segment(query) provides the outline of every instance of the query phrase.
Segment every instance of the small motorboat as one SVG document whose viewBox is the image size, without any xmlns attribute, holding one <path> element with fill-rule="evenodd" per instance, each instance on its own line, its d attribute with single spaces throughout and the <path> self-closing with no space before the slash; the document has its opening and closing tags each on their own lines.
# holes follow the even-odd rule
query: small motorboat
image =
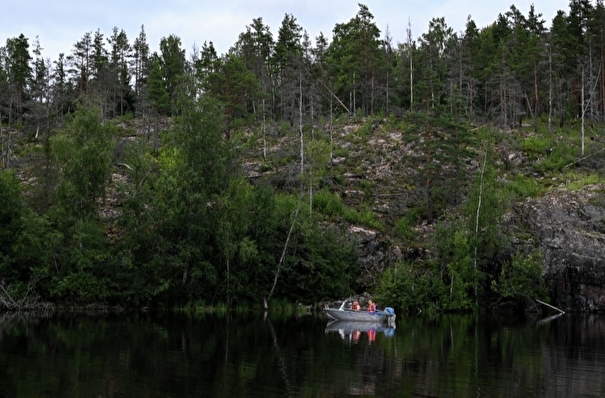
<svg viewBox="0 0 605 398">
<path fill-rule="evenodd" d="M 355 310 L 346 307 L 347 301 L 346 299 L 339 308 L 325 308 L 324 311 L 328 317 L 334 320 L 353 322 L 362 322 L 385 323 L 388 325 L 394 325 L 396 316 L 393 308 L 389 307 L 385 307 L 384 310 L 369 311 L 359 310 Z"/>
</svg>

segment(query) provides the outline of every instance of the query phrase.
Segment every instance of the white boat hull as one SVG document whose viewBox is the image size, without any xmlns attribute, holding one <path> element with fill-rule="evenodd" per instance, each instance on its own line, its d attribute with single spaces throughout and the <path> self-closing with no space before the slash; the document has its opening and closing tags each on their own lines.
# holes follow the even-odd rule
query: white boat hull
<svg viewBox="0 0 605 398">
<path fill-rule="evenodd" d="M 381 311 L 372 312 L 362 311 L 358 311 L 347 309 L 328 308 L 324 310 L 327 316 L 335 320 L 351 322 L 362 322 L 385 323 L 389 324 L 394 323 L 396 315 Z"/>
</svg>

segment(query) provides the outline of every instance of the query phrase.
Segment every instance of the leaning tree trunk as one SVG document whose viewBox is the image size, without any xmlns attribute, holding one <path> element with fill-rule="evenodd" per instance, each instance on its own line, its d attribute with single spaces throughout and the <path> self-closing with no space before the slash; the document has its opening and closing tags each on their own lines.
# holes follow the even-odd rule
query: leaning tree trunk
<svg viewBox="0 0 605 398">
<path fill-rule="evenodd" d="M 300 149 L 300 173 L 302 174 L 304 171 L 304 141 L 303 120 L 303 114 L 302 107 L 303 103 L 302 82 L 302 72 L 299 75 L 299 127 Z"/>
<path fill-rule="evenodd" d="M 481 170 L 479 192 L 475 222 L 475 239 L 476 241 L 474 249 L 474 267 L 476 273 L 478 269 L 478 244 L 479 224 L 481 207 L 482 203 L 483 193 L 483 188 L 484 176 L 486 168 L 487 163 L 488 151 L 486 146 L 485 154 L 484 159 L 483 166 Z M 475 297 L 477 301 L 477 286 L 475 283 Z"/>
<path fill-rule="evenodd" d="M 276 269 L 272 286 L 267 296 L 263 300 L 263 306 L 266 311 L 268 308 L 268 303 L 271 298 L 272 294 L 273 294 L 278 281 L 279 274 L 284 263 L 285 257 L 289 243 L 298 215 L 300 207 L 299 205 L 296 210 L 289 230 L 286 239 L 282 252 L 281 256 Z"/>
</svg>

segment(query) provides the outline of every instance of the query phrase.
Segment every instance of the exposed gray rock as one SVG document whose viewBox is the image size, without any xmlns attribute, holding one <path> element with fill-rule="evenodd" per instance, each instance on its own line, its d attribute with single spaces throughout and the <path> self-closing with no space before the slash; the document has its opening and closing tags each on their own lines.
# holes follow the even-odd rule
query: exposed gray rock
<svg viewBox="0 0 605 398">
<path fill-rule="evenodd" d="M 568 310 L 591 311 L 605 311 L 605 185 L 593 185 L 577 191 L 558 190 L 547 194 L 542 197 L 525 201 L 519 207 L 520 213 L 531 232 L 538 238 L 540 249 L 543 255 L 543 272 L 554 306 Z"/>
<path fill-rule="evenodd" d="M 347 235 L 357 243 L 359 253 L 358 264 L 360 268 L 360 273 L 358 277 L 358 285 L 366 287 L 373 285 L 376 281 L 376 276 L 383 272 L 387 268 L 390 263 L 391 254 L 391 249 L 385 240 L 385 237 L 379 232 L 369 228 L 352 225 L 347 229 Z"/>
</svg>

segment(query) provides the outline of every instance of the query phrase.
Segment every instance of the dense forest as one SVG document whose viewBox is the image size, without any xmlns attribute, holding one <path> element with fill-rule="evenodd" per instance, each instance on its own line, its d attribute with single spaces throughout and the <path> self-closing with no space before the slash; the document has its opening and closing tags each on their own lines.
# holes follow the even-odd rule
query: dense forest
<svg viewBox="0 0 605 398">
<path fill-rule="evenodd" d="M 260 17 L 253 20 L 226 54 L 218 54 L 210 41 L 186 54 L 179 36 L 162 37 L 158 52 L 151 52 L 143 26 L 133 42 L 117 27 L 107 36 L 99 30 L 84 33 L 80 40 L 54 60 L 43 57 L 41 38 L 11 37 L 0 51 L 0 308 L 24 308 L 49 303 L 166 307 L 266 304 L 272 301 L 312 303 L 370 289 L 382 299 L 402 308 L 473 309 L 512 295 L 544 296 L 537 253 L 493 261 L 502 251 L 499 223 L 510 199 L 497 187 L 497 170 L 489 156 L 499 138 L 494 129 L 525 129 L 536 135 L 525 143 L 527 152 L 561 151 L 538 171 L 561 170 L 563 165 L 591 150 L 589 134 L 605 117 L 605 7 L 602 0 L 571 0 L 567 11 L 560 10 L 549 25 L 532 6 L 525 14 L 513 5 L 488 26 L 480 29 L 469 16 L 464 32 L 454 32 L 443 17 L 430 20 L 427 31 L 415 39 L 409 24 L 405 40 L 396 44 L 388 31 L 381 32 L 365 4 L 347 23 L 335 24 L 331 39 L 321 34 L 312 40 L 293 15 L 286 14 L 275 36 Z M 339 131 L 352 123 L 360 146 L 381 128 L 396 128 L 417 151 L 415 175 L 406 183 L 420 192 L 416 206 L 408 206 L 397 219 L 381 219 L 366 202 L 354 208 L 344 203 L 338 193 L 346 171 L 336 165 L 348 150 L 336 142 Z M 345 222 L 383 231 L 404 246 L 429 247 L 430 257 L 395 262 L 370 286 L 358 282 L 357 246 L 344 231 Z M 245 174 L 244 157 L 254 152 L 266 168 L 286 170 L 279 181 L 259 182 Z M 577 146 L 551 144 L 567 129 L 580 130 Z M 515 191 L 535 189 L 533 182 L 519 175 Z M 431 238 L 419 236 L 418 225 L 431 226 Z"/>
</svg>

